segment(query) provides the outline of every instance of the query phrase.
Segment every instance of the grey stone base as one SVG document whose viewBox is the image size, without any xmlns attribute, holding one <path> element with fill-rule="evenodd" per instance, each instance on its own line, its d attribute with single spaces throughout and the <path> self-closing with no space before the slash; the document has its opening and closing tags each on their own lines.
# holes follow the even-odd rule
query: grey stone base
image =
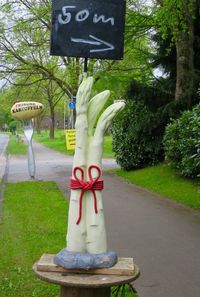
<svg viewBox="0 0 200 297">
<path fill-rule="evenodd" d="M 83 253 L 73 252 L 67 251 L 67 249 L 62 249 L 59 253 L 54 256 L 54 262 L 55 264 L 63 267 L 69 269 L 86 269 L 84 270 L 99 268 L 107 268 L 111 267 L 117 263 L 117 255 L 114 251 L 110 251 L 106 253 L 98 254 Z"/>
</svg>

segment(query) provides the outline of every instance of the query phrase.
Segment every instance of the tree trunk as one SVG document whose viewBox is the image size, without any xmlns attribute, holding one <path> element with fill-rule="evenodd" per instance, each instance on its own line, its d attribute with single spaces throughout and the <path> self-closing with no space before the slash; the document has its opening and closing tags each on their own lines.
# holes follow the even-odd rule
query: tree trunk
<svg viewBox="0 0 200 297">
<path fill-rule="evenodd" d="M 52 139 L 54 139 L 55 123 L 55 116 L 54 107 L 51 106 L 50 109 L 50 120 L 51 118 L 50 127 L 50 132 L 49 137 Z"/>
<path fill-rule="evenodd" d="M 38 116 L 35 120 L 35 125 L 37 133 L 37 134 L 41 134 L 41 117 Z"/>
<path fill-rule="evenodd" d="M 177 101 L 181 100 L 185 100 L 189 106 L 190 106 L 193 89 L 194 75 L 194 53 L 193 49 L 194 35 L 194 23 L 195 9 L 195 5 L 191 5 L 190 10 L 187 6 L 187 12 L 185 12 L 185 16 L 187 25 L 186 31 L 177 31 L 176 43 L 177 59 L 177 76 L 176 85 L 175 100 Z"/>
</svg>

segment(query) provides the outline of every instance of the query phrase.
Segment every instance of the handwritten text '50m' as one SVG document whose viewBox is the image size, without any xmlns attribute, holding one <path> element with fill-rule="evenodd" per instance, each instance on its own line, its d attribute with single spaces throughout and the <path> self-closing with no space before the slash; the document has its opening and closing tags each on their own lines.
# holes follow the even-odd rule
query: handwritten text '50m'
<svg viewBox="0 0 200 297">
<path fill-rule="evenodd" d="M 61 24 L 69 24 L 72 18 L 72 13 L 68 10 L 70 9 L 74 9 L 77 7 L 75 6 L 63 6 L 62 9 L 62 13 L 58 15 L 58 22 Z M 94 14 L 93 19 L 93 23 L 95 24 L 101 21 L 103 23 L 109 23 L 113 26 L 115 25 L 115 21 L 114 17 L 112 17 L 106 18 L 105 15 L 102 15 Z M 81 10 L 75 14 L 75 21 L 78 22 L 83 22 L 87 20 L 89 18 L 90 14 L 89 10 L 88 9 L 84 9 L 82 10 Z"/>
</svg>

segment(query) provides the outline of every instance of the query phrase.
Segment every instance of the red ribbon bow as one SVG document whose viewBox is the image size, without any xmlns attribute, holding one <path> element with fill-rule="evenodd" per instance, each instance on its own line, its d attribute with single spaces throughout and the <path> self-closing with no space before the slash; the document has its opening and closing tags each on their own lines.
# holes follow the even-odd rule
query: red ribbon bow
<svg viewBox="0 0 200 297">
<path fill-rule="evenodd" d="M 77 221 L 76 224 L 79 224 L 81 220 L 82 214 L 82 200 L 85 192 L 88 191 L 92 191 L 94 199 L 94 210 L 96 214 L 98 213 L 97 204 L 97 200 L 95 191 L 98 190 L 102 190 L 104 185 L 103 184 L 103 180 L 99 180 L 99 179 L 101 175 L 101 171 L 99 167 L 95 165 L 91 165 L 88 169 L 88 175 L 90 180 L 88 181 L 84 181 L 84 170 L 80 167 L 74 167 L 73 174 L 75 179 L 70 178 L 70 188 L 74 190 L 82 189 L 79 199 L 79 216 Z M 98 173 L 97 177 L 94 179 L 93 180 L 92 173 L 92 169 L 96 169 Z M 77 176 L 77 174 L 78 170 L 81 174 L 81 178 L 80 180 Z"/>
</svg>

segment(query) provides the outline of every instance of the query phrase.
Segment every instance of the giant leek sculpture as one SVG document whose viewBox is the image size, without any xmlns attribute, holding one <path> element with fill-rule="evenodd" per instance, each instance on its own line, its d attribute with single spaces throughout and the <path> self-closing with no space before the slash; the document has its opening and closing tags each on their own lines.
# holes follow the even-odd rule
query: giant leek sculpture
<svg viewBox="0 0 200 297">
<path fill-rule="evenodd" d="M 63 250 L 55 256 L 54 261 L 58 264 L 68 268 L 90 268 L 112 266 L 116 260 L 116 256 L 111 262 L 103 261 L 110 255 L 107 246 L 106 233 L 102 197 L 103 181 L 101 180 L 102 158 L 102 154 L 104 135 L 106 131 L 113 119 L 124 107 L 124 102 L 118 102 L 111 105 L 102 112 L 104 106 L 110 95 L 110 91 L 107 90 L 100 93 L 91 99 L 90 96 L 93 83 L 93 78 L 88 76 L 81 84 L 78 90 L 77 96 L 76 115 L 76 145 L 72 171 L 70 204 L 68 221 L 67 248 Z M 97 255 L 98 261 L 94 260 Z M 111 252 L 111 257 L 114 255 Z"/>
</svg>

